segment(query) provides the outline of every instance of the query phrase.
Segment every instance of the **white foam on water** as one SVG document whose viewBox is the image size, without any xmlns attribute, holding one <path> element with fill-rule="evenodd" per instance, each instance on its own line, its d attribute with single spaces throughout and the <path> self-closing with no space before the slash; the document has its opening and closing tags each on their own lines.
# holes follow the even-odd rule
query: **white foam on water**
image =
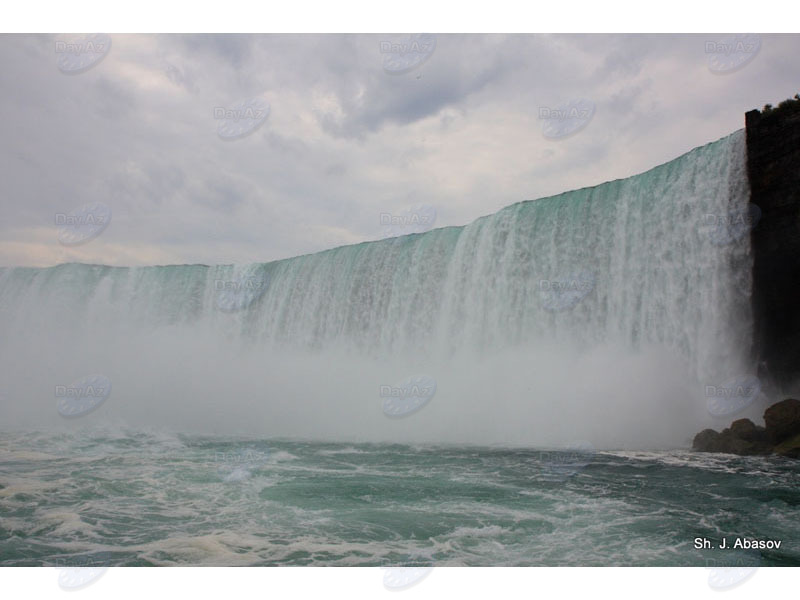
<svg viewBox="0 0 800 600">
<path fill-rule="evenodd" d="M 320 450 L 316 453 L 323 456 L 352 455 L 365 454 L 369 454 L 368 451 L 351 446 L 338 449 L 328 449 Z"/>
</svg>

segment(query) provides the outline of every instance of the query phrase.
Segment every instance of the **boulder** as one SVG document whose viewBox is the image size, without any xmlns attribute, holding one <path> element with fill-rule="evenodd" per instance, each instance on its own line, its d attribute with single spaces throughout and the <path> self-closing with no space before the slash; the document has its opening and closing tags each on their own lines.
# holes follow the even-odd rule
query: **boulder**
<svg viewBox="0 0 800 600">
<path fill-rule="evenodd" d="M 720 434 L 716 431 L 712 429 L 705 429 L 697 434 L 694 438 L 692 448 L 693 450 L 703 452 L 720 452 L 719 448 L 720 444 L 719 442 Z"/>
<path fill-rule="evenodd" d="M 730 429 L 736 437 L 749 442 L 767 442 L 768 439 L 765 428 L 757 426 L 749 419 L 738 419 L 732 423 Z"/>
<path fill-rule="evenodd" d="M 800 433 L 790 438 L 775 446 L 774 452 L 779 455 L 792 458 L 800 458 Z"/>
<path fill-rule="evenodd" d="M 719 448 L 718 452 L 722 452 L 744 456 L 753 455 L 761 455 L 770 454 L 772 450 L 772 445 L 767 441 L 750 440 L 740 437 L 732 427 L 723 430 L 720 434 L 718 444 Z M 746 434 L 753 436 L 757 435 L 757 429 L 746 430 Z"/>
<path fill-rule="evenodd" d="M 766 426 L 766 433 L 769 440 L 774 444 L 778 444 L 800 433 L 800 400 L 792 399 L 786 399 L 769 407 L 764 414 L 764 419 Z"/>
</svg>

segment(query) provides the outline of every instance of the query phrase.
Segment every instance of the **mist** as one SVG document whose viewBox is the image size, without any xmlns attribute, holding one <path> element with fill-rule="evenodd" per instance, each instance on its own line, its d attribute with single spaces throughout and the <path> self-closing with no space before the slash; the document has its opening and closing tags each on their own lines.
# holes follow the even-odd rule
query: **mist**
<svg viewBox="0 0 800 600">
<path fill-rule="evenodd" d="M 359 442 L 385 442 L 559 447 L 586 442 L 597 448 L 658 448 L 682 446 L 701 425 L 713 426 L 713 419 L 706 412 L 701 386 L 692 381 L 684 364 L 656 350 L 633 354 L 622 349 L 602 346 L 584 353 L 563 346 L 525 347 L 486 356 L 469 353 L 441 361 L 401 360 L 378 360 L 335 351 L 316 353 L 279 353 L 264 349 L 244 350 L 234 342 L 214 339 L 186 328 L 127 336 L 117 345 L 73 353 L 59 347 L 35 374 L 28 365 L 27 385 L 9 388 L 3 408 L 3 424 L 28 428 L 127 427 L 213 434 Z M 102 373 L 114 384 L 111 393 L 99 408 L 77 419 L 64 419 L 57 413 L 53 393 L 55 384 L 68 386 L 77 374 Z M 384 414 L 380 386 L 393 386 L 415 374 L 427 374 L 436 380 L 436 393 L 422 409 L 402 418 L 390 418 Z M 20 370 L 30 357 L 19 356 Z"/>
</svg>

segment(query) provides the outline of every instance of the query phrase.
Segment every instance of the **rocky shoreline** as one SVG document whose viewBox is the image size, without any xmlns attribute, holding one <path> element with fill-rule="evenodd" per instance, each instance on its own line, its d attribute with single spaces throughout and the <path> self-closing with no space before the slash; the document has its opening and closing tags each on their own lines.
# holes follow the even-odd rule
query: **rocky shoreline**
<svg viewBox="0 0 800 600">
<path fill-rule="evenodd" d="M 773 454 L 793 458 L 800 458 L 800 400 L 786 399 L 767 408 L 764 414 L 765 427 L 755 425 L 750 419 L 740 419 L 733 422 L 730 427 L 718 432 L 712 429 L 705 429 L 694 437 L 692 450 L 702 452 L 725 453 L 740 455 L 768 455 Z"/>
</svg>

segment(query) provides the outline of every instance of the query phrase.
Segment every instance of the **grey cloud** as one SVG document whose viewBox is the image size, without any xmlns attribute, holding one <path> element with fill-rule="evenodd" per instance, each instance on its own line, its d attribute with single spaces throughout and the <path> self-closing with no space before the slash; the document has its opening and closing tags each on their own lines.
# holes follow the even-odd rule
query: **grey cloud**
<svg viewBox="0 0 800 600">
<path fill-rule="evenodd" d="M 65 76 L 57 70 L 53 36 L 0 35 L 0 135 L 4 141 L 0 163 L 4 217 L 0 222 L 0 264 L 19 264 L 20 250 L 2 246 L 8 240 L 36 243 L 37 260 L 55 262 L 74 258 L 67 249 L 53 248 L 53 213 L 98 200 L 114 206 L 114 222 L 97 240 L 80 248 L 96 262 L 147 264 L 154 255 L 188 263 L 272 260 L 379 237 L 378 214 L 425 202 L 438 208 L 437 226 L 460 225 L 512 203 L 635 174 L 742 127 L 744 111 L 793 96 L 798 90 L 792 61 L 800 48 L 800 35 L 764 35 L 761 53 L 741 71 L 720 77 L 709 72 L 702 44 L 712 36 L 438 35 L 436 51 L 420 69 L 396 77 L 383 72 L 379 43 L 396 35 L 112 35 L 113 47 L 104 61 L 81 75 Z M 578 97 L 592 98 L 598 110 L 587 128 L 567 140 L 544 140 L 537 109 Z M 271 114 L 256 133 L 232 142 L 220 141 L 212 109 L 260 95 L 271 104 Z M 108 247 L 124 248 L 120 256 L 109 254 Z"/>
</svg>

